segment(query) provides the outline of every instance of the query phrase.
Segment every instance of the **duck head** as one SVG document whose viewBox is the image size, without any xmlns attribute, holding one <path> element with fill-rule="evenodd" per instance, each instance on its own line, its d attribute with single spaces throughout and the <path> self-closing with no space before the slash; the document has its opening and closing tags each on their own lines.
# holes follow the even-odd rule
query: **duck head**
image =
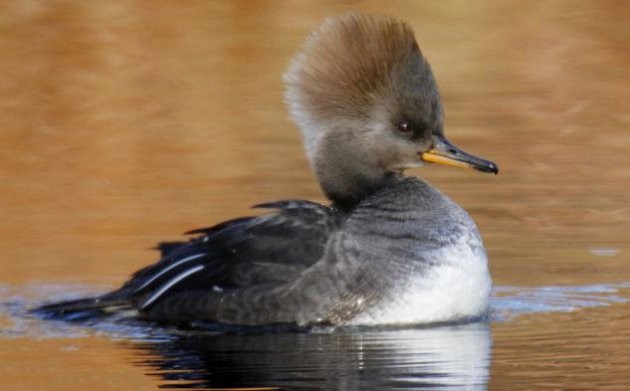
<svg viewBox="0 0 630 391">
<path fill-rule="evenodd" d="M 429 163 L 439 163 L 462 167 L 468 167 L 484 172 L 498 173 L 498 167 L 492 162 L 478 158 L 462 151 L 445 138 L 443 128 L 443 110 L 439 93 L 431 68 L 421 52 L 409 25 L 394 18 L 349 14 L 327 20 L 307 38 L 300 52 L 294 57 L 284 78 L 286 88 L 285 97 L 291 114 L 301 131 L 308 159 L 326 195 L 334 202 L 341 204 L 351 204 L 386 185 L 408 168 Z"/>
</svg>

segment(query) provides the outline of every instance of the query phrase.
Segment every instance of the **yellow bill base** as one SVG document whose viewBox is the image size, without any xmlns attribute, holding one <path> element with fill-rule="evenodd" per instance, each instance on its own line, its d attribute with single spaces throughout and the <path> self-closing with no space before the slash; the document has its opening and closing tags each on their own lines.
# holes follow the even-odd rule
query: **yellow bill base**
<svg viewBox="0 0 630 391">
<path fill-rule="evenodd" d="M 436 154 L 430 152 L 426 152 L 421 155 L 421 159 L 426 162 L 448 165 L 456 167 L 465 168 L 472 168 L 469 164 L 444 156 Z"/>
</svg>

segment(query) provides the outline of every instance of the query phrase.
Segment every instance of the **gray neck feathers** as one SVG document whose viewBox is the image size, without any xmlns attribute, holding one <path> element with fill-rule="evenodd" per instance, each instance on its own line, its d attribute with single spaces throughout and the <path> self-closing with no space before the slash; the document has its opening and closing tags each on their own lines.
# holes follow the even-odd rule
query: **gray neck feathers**
<svg viewBox="0 0 630 391">
<path fill-rule="evenodd" d="M 331 132 L 323 136 L 314 147 L 318 150 L 312 154 L 311 165 L 325 194 L 337 207 L 346 208 L 352 207 L 362 200 L 376 191 L 389 185 L 397 175 L 386 171 L 380 167 L 373 155 L 360 149 L 360 143 L 353 143 L 353 134 L 349 132 L 338 134 Z M 353 144 L 357 148 L 352 148 L 347 144 Z"/>
</svg>

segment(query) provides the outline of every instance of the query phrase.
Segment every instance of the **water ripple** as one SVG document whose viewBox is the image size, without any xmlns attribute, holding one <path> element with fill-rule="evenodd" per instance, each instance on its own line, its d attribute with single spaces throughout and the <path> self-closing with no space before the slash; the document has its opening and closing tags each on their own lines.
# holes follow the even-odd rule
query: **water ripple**
<svg viewBox="0 0 630 391">
<path fill-rule="evenodd" d="M 569 312 L 584 308 L 606 306 L 617 303 L 626 303 L 630 301 L 630 295 L 626 291 L 630 289 L 630 281 L 616 284 L 596 284 L 580 286 L 558 286 L 524 287 L 500 286 L 494 288 L 493 297 L 491 303 L 491 318 L 495 321 L 507 321 L 521 314 L 559 312 Z"/>
<path fill-rule="evenodd" d="M 324 331 L 313 333 L 259 333 L 255 334 L 184 331 L 173 328 L 154 327 L 138 321 L 118 321 L 112 318 L 79 324 L 57 321 L 44 321 L 30 314 L 27 310 L 46 301 L 71 299 L 107 291 L 109 287 L 74 285 L 30 285 L 19 287 L 0 285 L 0 339 L 30 338 L 35 340 L 57 338 L 77 338 L 99 335 L 105 336 L 132 353 L 134 365 L 142 368 L 150 376 L 159 378 L 163 388 L 180 389 L 210 389 L 236 387 L 267 389 L 342 390 L 375 389 L 399 390 L 422 389 L 483 390 L 487 388 L 492 354 L 492 339 L 489 322 L 433 327 L 413 327 L 393 329 L 362 328 Z M 520 314 L 563 312 L 629 302 L 630 282 L 618 284 L 597 284 L 581 286 L 496 287 L 491 303 L 491 322 L 509 322 Z"/>
</svg>

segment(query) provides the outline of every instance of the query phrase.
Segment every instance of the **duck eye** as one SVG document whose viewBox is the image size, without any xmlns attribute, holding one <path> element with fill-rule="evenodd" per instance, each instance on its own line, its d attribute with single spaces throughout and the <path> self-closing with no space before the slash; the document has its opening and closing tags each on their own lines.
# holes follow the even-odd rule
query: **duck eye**
<svg viewBox="0 0 630 391">
<path fill-rule="evenodd" d="M 412 127 L 410 123 L 408 121 L 404 120 L 402 121 L 400 121 L 396 126 L 397 129 L 400 133 L 407 134 L 411 132 L 412 132 Z"/>
</svg>

